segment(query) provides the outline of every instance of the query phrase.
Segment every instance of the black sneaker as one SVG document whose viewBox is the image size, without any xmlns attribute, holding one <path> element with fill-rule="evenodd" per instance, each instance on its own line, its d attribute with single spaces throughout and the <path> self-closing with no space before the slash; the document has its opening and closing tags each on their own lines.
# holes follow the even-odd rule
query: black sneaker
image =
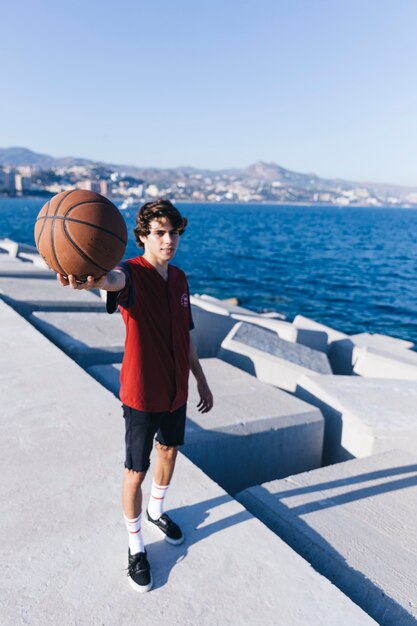
<svg viewBox="0 0 417 626">
<path fill-rule="evenodd" d="M 147 559 L 146 551 L 131 555 L 129 548 L 128 557 L 128 572 L 129 582 L 135 591 L 142 592 L 147 592 L 152 588 L 153 582 L 152 576 L 149 563 Z"/>
<path fill-rule="evenodd" d="M 167 542 L 171 544 L 177 545 L 181 544 L 184 540 L 184 536 L 179 526 L 165 513 L 161 515 L 159 519 L 155 520 L 151 518 L 148 511 L 146 511 L 147 520 L 151 525 L 155 526 L 164 537 Z"/>
</svg>

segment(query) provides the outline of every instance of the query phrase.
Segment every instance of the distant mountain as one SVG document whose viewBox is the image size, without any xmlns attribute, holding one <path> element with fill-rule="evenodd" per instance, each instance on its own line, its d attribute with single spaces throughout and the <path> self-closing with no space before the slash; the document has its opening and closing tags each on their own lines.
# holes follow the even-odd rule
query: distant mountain
<svg viewBox="0 0 417 626">
<path fill-rule="evenodd" d="M 403 198 L 409 194 L 417 194 L 417 187 L 407 187 L 389 184 L 356 182 L 339 179 L 324 179 L 311 172 L 306 174 L 292 171 L 276 164 L 259 161 L 244 169 L 233 168 L 220 170 L 199 169 L 188 166 L 169 168 L 140 167 L 131 165 L 111 164 L 78 157 L 70 157 L 56 158 L 49 155 L 37 153 L 23 147 L 12 147 L 8 148 L 0 148 L 0 166 L 14 166 L 29 165 L 38 169 L 48 169 L 58 167 L 84 166 L 108 169 L 152 183 L 167 184 L 194 176 L 209 177 L 221 176 L 226 177 L 236 177 L 242 180 L 268 184 L 275 183 L 280 184 L 285 188 L 297 190 L 311 194 L 315 192 L 338 192 L 353 189 L 365 189 L 382 200 L 387 199 L 391 196 Z"/>
<path fill-rule="evenodd" d="M 93 161 L 86 159 L 70 157 L 60 158 L 56 158 L 49 155 L 34 152 L 24 147 L 11 147 L 9 148 L 0 148 L 0 165 L 11 166 L 17 166 L 30 165 L 42 169 L 61 166 L 65 167 L 69 167 L 72 165 L 86 165 L 93 164 Z"/>
</svg>

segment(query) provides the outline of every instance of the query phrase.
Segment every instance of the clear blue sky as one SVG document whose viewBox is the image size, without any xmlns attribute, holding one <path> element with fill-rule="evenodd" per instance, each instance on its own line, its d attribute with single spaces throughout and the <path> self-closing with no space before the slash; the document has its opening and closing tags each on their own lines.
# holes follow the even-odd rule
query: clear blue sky
<svg viewBox="0 0 417 626">
<path fill-rule="evenodd" d="M 273 161 L 294 170 L 347 179 L 417 185 L 417 2 L 413 0 L 215 0 L 203 3 L 192 0 L 68 0 L 22 0 L 2 7 L 0 129 L 0 147 L 21 146 L 56 156 L 69 155 L 144 166 L 244 167 L 258 160 Z"/>
</svg>

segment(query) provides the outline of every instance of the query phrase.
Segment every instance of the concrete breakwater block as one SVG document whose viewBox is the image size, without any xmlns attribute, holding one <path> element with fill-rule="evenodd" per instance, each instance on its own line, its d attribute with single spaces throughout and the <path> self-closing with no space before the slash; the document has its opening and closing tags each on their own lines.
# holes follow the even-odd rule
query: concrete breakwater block
<svg viewBox="0 0 417 626">
<path fill-rule="evenodd" d="M 311 347 L 317 350 L 328 353 L 331 345 L 335 341 L 339 341 L 348 338 L 348 335 L 311 319 L 301 315 L 297 315 L 294 319 L 292 323 L 294 327 L 305 332 L 306 336 L 310 336 Z"/>
<path fill-rule="evenodd" d="M 23 624 L 112 624 L 155 626 L 155 615 L 160 624 L 243 626 L 278 623 L 294 626 L 326 626 L 339 623 L 341 614 L 349 626 L 369 626 L 375 622 L 325 578 L 183 456 L 179 455 L 172 485 L 167 496 L 167 508 L 184 530 L 185 542 L 180 546 L 169 546 L 145 524 L 143 532 L 154 579 L 154 590 L 140 597 L 129 587 L 126 576 L 127 539 L 120 506 L 120 485 L 123 468 L 123 424 L 119 402 L 5 303 L 0 302 L 0 398 L 8 419 L 0 420 L 0 498 L 6 505 L 0 517 L 0 546 L 3 574 L 0 581 L 2 623 L 12 626 Z M 151 474 L 144 484 L 145 503 L 149 494 Z"/>
<path fill-rule="evenodd" d="M 379 351 L 401 357 L 403 355 L 407 356 L 414 345 L 412 342 L 384 335 L 367 333 L 361 333 L 347 338 L 335 341 L 331 344 L 329 357 L 334 373 L 339 374 L 351 374 L 358 355 L 358 350 L 363 349 L 367 349 Z"/>
<path fill-rule="evenodd" d="M 199 400 L 194 377 L 190 375 L 190 392 L 187 413 L 188 418 L 184 453 L 214 480 L 231 493 L 265 480 L 266 476 L 275 478 L 317 467 L 321 464 L 323 433 L 323 418 L 318 410 L 279 390 L 260 382 L 246 373 L 218 359 L 203 359 L 202 366 L 214 396 L 214 407 L 209 414 L 200 414 L 196 407 Z"/>
<path fill-rule="evenodd" d="M 412 451 L 417 450 L 417 386 L 414 381 L 402 380 L 375 379 L 347 376 L 326 376 L 318 377 L 304 376 L 298 380 L 296 396 L 320 409 L 325 420 L 325 429 L 323 455 L 323 463 L 333 463 L 346 460 L 353 457 L 363 457 L 397 447 Z"/>
<path fill-rule="evenodd" d="M 196 346 L 197 352 L 200 358 L 209 358 L 217 356 L 221 344 L 223 340 L 236 323 L 236 319 L 260 320 L 260 322 L 279 318 L 283 328 L 290 324 L 282 321 L 283 315 L 273 312 L 262 314 L 258 314 L 246 308 L 206 295 L 191 295 L 190 300 L 195 328 L 193 331 L 193 339 Z"/>
<path fill-rule="evenodd" d="M 292 343 L 279 338 L 274 331 L 244 322 L 238 322 L 233 328 L 222 343 L 218 355 L 223 360 L 255 376 L 260 380 L 291 392 L 295 391 L 298 378 L 305 373 L 331 374 L 331 369 L 325 354 L 311 349 L 303 345 Z"/>
<path fill-rule="evenodd" d="M 376 349 L 369 347 L 363 347 L 359 348 L 355 348 L 353 359 L 354 361 L 353 372 L 358 375 L 363 377 L 407 379 L 412 380 L 417 380 L 417 353 L 408 349 L 395 350 L 390 352 Z"/>
<path fill-rule="evenodd" d="M 409 350 L 413 348 L 415 344 L 411 341 L 376 333 L 361 333 L 359 334 L 351 335 L 350 338 L 356 346 L 364 346 L 387 351 Z"/>
<path fill-rule="evenodd" d="M 56 279 L 32 277 L 26 276 L 18 279 L 14 277 L 0 277 L 0 288 L 4 300 L 20 313 L 25 316 L 36 310 L 61 311 L 70 310 L 75 311 L 79 310 L 104 311 L 105 305 L 95 292 L 74 290 L 69 287 L 64 288 L 59 285 Z"/>
<path fill-rule="evenodd" d="M 382 626 L 414 626 L 417 621 L 417 610 L 415 572 L 415 556 L 417 545 L 417 532 L 415 522 L 417 511 L 417 456 L 400 450 L 394 450 L 362 459 L 357 459 L 279 480 L 245 490 L 237 496 L 239 501 L 313 565 Z M 343 616 L 342 623 L 347 625 L 350 621 Z"/>
<path fill-rule="evenodd" d="M 86 313 L 78 312 L 48 312 L 41 311 L 33 313 L 28 320 L 56 345 L 84 368 L 99 363 L 113 363 L 122 360 L 124 351 L 125 326 L 120 314 L 113 315 L 91 312 Z"/>
<path fill-rule="evenodd" d="M 316 332 L 312 333 L 308 330 L 296 328 L 292 323 L 278 319 L 271 319 L 260 316 L 252 316 L 240 314 L 232 314 L 232 317 L 236 320 L 245 322 L 267 328 L 277 334 L 279 338 L 294 343 L 298 343 L 319 351 L 323 351 L 323 345 L 326 345 L 327 335 L 323 332 Z"/>
<path fill-rule="evenodd" d="M 200 297 L 194 296 L 190 296 L 192 315 L 195 327 L 192 333 L 193 340 L 196 347 L 197 353 L 200 358 L 208 358 L 217 356 L 218 351 L 223 340 L 235 323 L 227 309 L 211 302 L 207 302 Z"/>
</svg>

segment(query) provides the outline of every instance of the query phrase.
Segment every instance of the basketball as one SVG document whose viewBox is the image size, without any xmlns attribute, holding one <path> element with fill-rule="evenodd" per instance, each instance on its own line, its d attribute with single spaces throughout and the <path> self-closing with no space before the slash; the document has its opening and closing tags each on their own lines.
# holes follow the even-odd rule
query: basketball
<svg viewBox="0 0 417 626">
<path fill-rule="evenodd" d="M 42 208 L 37 217 L 34 230 L 34 236 L 37 250 L 50 268 L 55 272 L 66 276 L 73 274 L 79 282 L 84 282 L 89 274 L 97 279 L 114 268 L 122 259 L 127 243 L 127 229 L 124 219 L 116 206 L 105 197 L 95 192 L 84 190 L 72 190 L 60 193 L 52 197 Z"/>
</svg>

